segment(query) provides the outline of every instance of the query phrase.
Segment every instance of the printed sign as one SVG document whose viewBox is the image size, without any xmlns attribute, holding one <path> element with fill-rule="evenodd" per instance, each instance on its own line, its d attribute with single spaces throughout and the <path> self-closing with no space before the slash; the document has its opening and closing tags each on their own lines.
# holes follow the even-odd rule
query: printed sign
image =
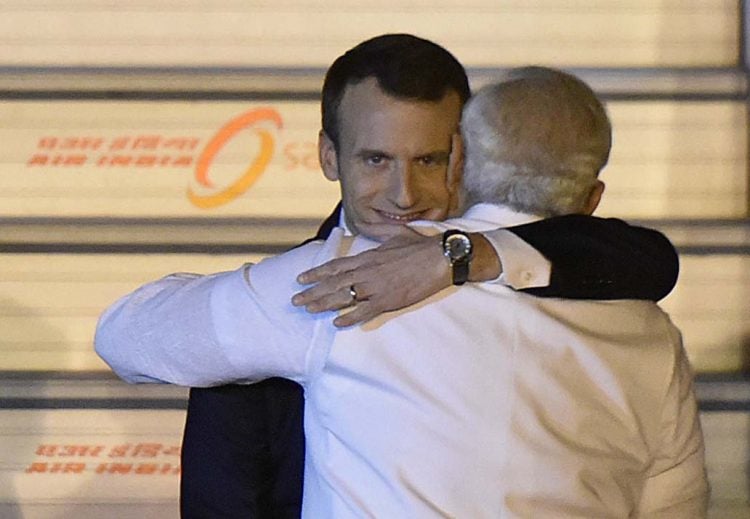
<svg viewBox="0 0 750 519">
<path fill-rule="evenodd" d="M 117 504 L 171 503 L 176 509 L 180 474 L 180 445 L 184 420 L 184 411 L 160 410 L 53 410 L 0 410 L 0 491 L 0 503 L 16 503 L 23 509 L 30 510 L 43 504 L 54 505 L 57 517 L 77 517 L 69 507 L 84 503 Z"/>
<path fill-rule="evenodd" d="M 86 102 L 0 103 L 0 116 L 12 123 L 0 131 L 0 138 L 7 144 L 0 153 L 0 216 L 46 216 L 50 217 L 93 216 L 107 217 L 216 216 L 322 217 L 328 214 L 338 199 L 338 185 L 324 179 L 317 161 L 317 135 L 319 127 L 319 107 L 317 102 L 302 102 L 269 104 L 201 102 L 197 103 Z"/>
</svg>

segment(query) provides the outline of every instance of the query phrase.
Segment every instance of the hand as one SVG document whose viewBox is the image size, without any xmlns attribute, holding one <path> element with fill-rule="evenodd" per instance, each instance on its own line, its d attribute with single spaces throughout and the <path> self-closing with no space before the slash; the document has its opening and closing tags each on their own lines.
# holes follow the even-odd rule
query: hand
<svg viewBox="0 0 750 519">
<path fill-rule="evenodd" d="M 450 266 L 442 251 L 441 236 L 424 236 L 404 226 L 404 233 L 385 242 L 378 248 L 349 257 L 335 259 L 299 275 L 298 282 L 316 285 L 294 296 L 291 302 L 297 306 L 305 306 L 308 311 L 315 313 L 340 309 L 355 305 L 353 310 L 336 318 L 333 324 L 338 327 L 344 327 L 367 321 L 385 312 L 397 310 L 420 301 L 451 285 Z M 349 287 L 354 287 L 357 294 L 356 302 L 352 300 Z"/>
</svg>

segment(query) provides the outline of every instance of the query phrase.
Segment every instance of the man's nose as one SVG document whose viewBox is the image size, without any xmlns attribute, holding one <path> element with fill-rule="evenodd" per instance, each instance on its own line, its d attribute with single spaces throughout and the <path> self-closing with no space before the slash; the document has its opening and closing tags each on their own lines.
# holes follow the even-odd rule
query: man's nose
<svg viewBox="0 0 750 519">
<path fill-rule="evenodd" d="M 406 163 L 398 165 L 392 179 L 392 184 L 391 191 L 393 203 L 399 208 L 405 209 L 414 205 L 416 199 L 416 195 L 414 181 L 414 172 L 411 164 Z"/>
</svg>

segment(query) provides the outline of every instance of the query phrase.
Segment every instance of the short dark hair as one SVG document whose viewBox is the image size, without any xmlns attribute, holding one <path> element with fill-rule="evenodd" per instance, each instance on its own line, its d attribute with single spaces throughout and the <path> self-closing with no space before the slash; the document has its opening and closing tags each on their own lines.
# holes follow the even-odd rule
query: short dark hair
<svg viewBox="0 0 750 519">
<path fill-rule="evenodd" d="M 462 105 L 470 98 L 470 89 L 465 69 L 449 51 L 433 42 L 408 34 L 385 34 L 362 42 L 335 60 L 327 72 L 322 91 L 322 128 L 338 149 L 338 109 L 347 86 L 372 77 L 376 78 L 381 89 L 388 94 L 398 98 L 422 101 L 440 101 L 449 91 L 454 91 L 459 95 Z"/>
</svg>

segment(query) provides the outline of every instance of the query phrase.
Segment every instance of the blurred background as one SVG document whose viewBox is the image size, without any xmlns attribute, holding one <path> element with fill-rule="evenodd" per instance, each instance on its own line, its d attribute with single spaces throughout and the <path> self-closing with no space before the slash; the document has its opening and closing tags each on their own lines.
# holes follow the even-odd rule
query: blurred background
<svg viewBox="0 0 750 519">
<path fill-rule="evenodd" d="M 750 213 L 748 133 L 748 2 L 721 0 L 327 0 L 6 0 L 0 2 L 0 518 L 107 517 L 177 517 L 180 440 L 187 392 L 175 387 L 129 387 L 116 380 L 91 349 L 96 317 L 116 298 L 143 283 L 174 271 L 210 272 L 228 269 L 284 250 L 311 235 L 338 200 L 337 185 L 324 180 L 317 163 L 316 140 L 319 127 L 319 93 L 326 67 L 340 54 L 362 40 L 386 32 L 409 32 L 443 44 L 466 66 L 474 89 L 516 65 L 539 64 L 564 68 L 587 80 L 607 103 L 615 130 L 611 162 L 601 175 L 608 186 L 598 215 L 619 217 L 664 231 L 677 246 L 682 261 L 678 286 L 662 304 L 680 328 L 696 371 L 712 488 L 712 518 L 750 517 Z"/>
</svg>

